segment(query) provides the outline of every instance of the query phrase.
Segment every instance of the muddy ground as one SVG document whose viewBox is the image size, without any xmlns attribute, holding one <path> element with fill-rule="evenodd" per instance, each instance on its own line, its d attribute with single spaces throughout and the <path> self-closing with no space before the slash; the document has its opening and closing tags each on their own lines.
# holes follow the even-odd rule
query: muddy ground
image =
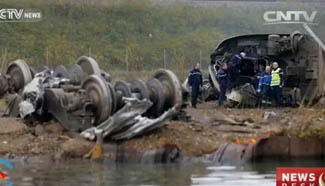
<svg viewBox="0 0 325 186">
<path fill-rule="evenodd" d="M 258 139 L 265 138 L 274 135 L 281 135 L 294 136 L 302 138 L 315 137 L 321 137 L 325 136 L 325 110 L 316 108 L 286 108 L 278 109 L 274 108 L 264 109 L 216 109 L 214 102 L 198 105 L 198 109 L 187 108 L 186 113 L 191 116 L 191 121 L 173 121 L 169 122 L 164 126 L 150 133 L 140 137 L 120 143 L 139 151 L 143 151 L 172 146 L 178 148 L 184 155 L 191 156 L 199 156 L 211 153 L 217 150 L 221 144 L 232 142 L 245 145 L 256 142 Z M 82 139 L 76 134 L 65 132 L 61 126 L 56 122 L 40 124 L 36 124 L 32 126 L 24 124 L 23 120 L 15 118 L 0 118 L 0 155 L 7 157 L 21 157 L 48 156 L 54 159 L 67 158 L 78 158 L 82 157 L 91 150 L 95 143 Z M 265 117 L 265 113 L 270 113 L 273 112 L 270 116 Z M 111 141 L 107 140 L 110 143 L 116 143 Z"/>
</svg>

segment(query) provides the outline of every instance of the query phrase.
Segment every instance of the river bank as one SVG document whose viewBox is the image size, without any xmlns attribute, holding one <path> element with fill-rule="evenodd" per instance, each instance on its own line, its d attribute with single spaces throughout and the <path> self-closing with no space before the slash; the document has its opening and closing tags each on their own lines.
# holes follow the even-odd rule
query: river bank
<svg viewBox="0 0 325 186">
<path fill-rule="evenodd" d="M 323 137 L 325 133 L 325 110 L 313 108 L 253 109 L 227 109 L 217 110 L 214 106 L 214 102 L 199 105 L 199 109 L 186 109 L 186 114 L 192 118 L 188 121 L 170 121 L 164 126 L 146 135 L 126 141 L 116 141 L 105 140 L 103 147 L 103 158 L 108 161 L 121 162 L 160 163 L 194 161 L 213 161 L 221 164 L 226 163 L 243 163 L 272 157 L 277 158 L 315 158 L 322 159 L 325 155 L 325 141 Z M 78 134 L 66 132 L 57 122 L 27 125 L 21 119 L 13 118 L 0 118 L 0 156 L 7 158 L 16 158 L 23 157 L 28 160 L 39 156 L 51 160 L 78 158 L 82 158 L 94 147 L 95 143 L 80 138 Z"/>
</svg>

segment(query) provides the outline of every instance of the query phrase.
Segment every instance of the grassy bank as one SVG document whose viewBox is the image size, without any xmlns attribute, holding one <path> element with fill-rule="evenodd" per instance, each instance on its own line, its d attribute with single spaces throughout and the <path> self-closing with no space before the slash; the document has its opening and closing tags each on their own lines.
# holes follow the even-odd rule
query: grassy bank
<svg viewBox="0 0 325 186">
<path fill-rule="evenodd" d="M 152 1 L 142 0 L 143 1 L 131 0 L 116 1 L 112 0 L 103 1 L 41 0 L 30 1 L 26 0 L 5 0 L 0 2 L 0 7 L 23 8 L 36 8 L 41 10 L 43 15 L 42 21 L 34 23 L 1 23 L 0 30 L 0 54 L 1 60 L 6 53 L 6 61 L 22 58 L 35 66 L 63 64 L 70 65 L 74 63 L 78 56 L 89 55 L 95 58 L 103 69 L 120 77 L 126 70 L 133 71 L 150 71 L 165 66 L 174 71 L 180 76 L 186 75 L 192 64 L 200 59 L 205 67 L 209 64 L 209 56 L 217 43 L 229 36 L 241 34 L 280 32 L 290 32 L 301 26 L 263 26 L 263 12 L 269 9 L 263 7 L 259 8 L 219 6 L 214 7 L 200 6 L 193 6 L 176 2 L 169 4 L 152 3 Z M 324 17 L 320 11 L 316 21 L 321 22 Z M 291 9 L 306 9 L 297 5 L 290 6 Z M 316 29 L 321 31 L 324 26 L 320 24 Z M 280 7 L 285 11 L 285 7 Z"/>
</svg>

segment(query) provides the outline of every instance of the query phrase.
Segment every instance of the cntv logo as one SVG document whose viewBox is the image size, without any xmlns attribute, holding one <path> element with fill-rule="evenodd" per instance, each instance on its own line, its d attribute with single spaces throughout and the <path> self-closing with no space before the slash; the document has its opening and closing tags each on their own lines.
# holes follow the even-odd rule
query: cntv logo
<svg viewBox="0 0 325 186">
<path fill-rule="evenodd" d="M 325 168 L 277 168 L 277 186 L 325 186 Z"/>
<path fill-rule="evenodd" d="M 316 16 L 318 12 L 317 11 L 313 11 L 309 13 L 306 11 L 266 11 L 263 16 L 265 23 L 264 22 L 265 25 L 278 24 L 302 24 L 304 23 L 309 24 L 316 25 L 318 24 L 314 22 Z"/>
</svg>

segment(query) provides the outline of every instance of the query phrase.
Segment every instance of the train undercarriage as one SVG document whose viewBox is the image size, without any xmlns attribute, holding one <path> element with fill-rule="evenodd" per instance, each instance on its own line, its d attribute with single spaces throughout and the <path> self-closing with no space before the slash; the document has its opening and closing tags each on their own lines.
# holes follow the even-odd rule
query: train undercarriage
<svg viewBox="0 0 325 186">
<path fill-rule="evenodd" d="M 112 83 L 110 75 L 101 69 L 96 61 L 92 57 L 81 56 L 72 67 L 68 69 L 62 65 L 58 66 L 53 70 L 46 68 L 38 72 L 29 67 L 25 61 L 21 60 L 16 60 L 10 63 L 6 69 L 0 76 L 0 97 L 6 100 L 8 107 L 2 116 L 15 117 L 20 117 L 28 121 L 36 120 L 40 122 L 44 122 L 54 119 L 58 121 L 68 131 L 80 132 L 104 123 L 126 106 L 122 115 L 128 118 L 128 110 L 143 108 L 143 117 L 137 119 L 146 119 L 146 124 L 161 121 L 166 118 L 159 118 L 166 112 L 171 109 L 178 110 L 183 103 L 182 90 L 178 79 L 172 71 L 164 69 L 157 69 L 150 79 L 146 81 L 139 79 L 129 82 L 121 80 L 117 80 Z M 122 118 L 114 123 L 122 122 L 123 118 Z M 125 105 L 131 103 L 135 105 Z"/>
</svg>

